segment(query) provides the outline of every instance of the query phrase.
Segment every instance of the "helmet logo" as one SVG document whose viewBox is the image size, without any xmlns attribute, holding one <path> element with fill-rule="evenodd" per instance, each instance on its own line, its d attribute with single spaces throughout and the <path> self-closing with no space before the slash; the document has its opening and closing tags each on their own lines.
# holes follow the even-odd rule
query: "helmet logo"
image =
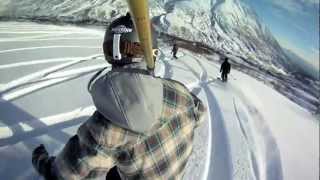
<svg viewBox="0 0 320 180">
<path fill-rule="evenodd" d="M 124 51 L 123 51 L 124 53 L 129 55 L 133 55 L 137 57 L 142 57 L 143 55 L 143 50 L 140 44 L 136 42 L 133 42 L 133 43 L 125 41 L 124 44 Z M 156 57 L 157 57 L 159 53 L 159 49 L 153 49 L 153 56 Z"/>
<path fill-rule="evenodd" d="M 125 42 L 125 46 L 124 51 L 126 54 L 135 55 L 143 55 L 143 50 L 140 46 L 140 44 L 136 42 L 132 43 L 128 42 Z"/>
<path fill-rule="evenodd" d="M 119 26 L 118 26 L 114 28 L 112 28 L 112 32 L 116 34 L 128 33 L 134 31 L 132 30 L 134 29 L 130 28 L 125 27 L 127 26 L 121 25 Z"/>
</svg>

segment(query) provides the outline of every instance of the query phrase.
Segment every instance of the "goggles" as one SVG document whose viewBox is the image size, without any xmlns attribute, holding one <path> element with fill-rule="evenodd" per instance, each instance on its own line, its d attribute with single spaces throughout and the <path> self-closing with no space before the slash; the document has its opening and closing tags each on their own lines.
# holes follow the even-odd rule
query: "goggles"
<svg viewBox="0 0 320 180">
<path fill-rule="evenodd" d="M 120 61 L 124 59 L 131 58 L 133 62 L 138 61 L 142 58 L 143 58 L 144 54 L 143 50 L 139 42 L 132 42 L 124 40 L 121 39 L 121 34 L 113 34 L 113 40 L 111 40 L 104 42 L 103 47 L 104 51 L 108 56 L 112 57 L 112 60 L 116 62 L 116 61 Z M 155 59 L 156 59 L 159 54 L 159 50 L 157 49 L 153 49 L 153 55 Z"/>
</svg>

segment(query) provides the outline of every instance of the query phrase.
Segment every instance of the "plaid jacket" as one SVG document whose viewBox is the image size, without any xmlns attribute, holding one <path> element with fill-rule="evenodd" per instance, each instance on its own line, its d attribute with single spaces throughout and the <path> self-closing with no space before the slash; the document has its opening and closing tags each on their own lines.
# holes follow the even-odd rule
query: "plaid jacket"
<svg viewBox="0 0 320 180">
<path fill-rule="evenodd" d="M 113 124 L 96 111 L 87 122 L 80 126 L 76 135 L 71 138 L 57 157 L 54 162 L 55 171 L 61 179 L 73 180 L 74 179 L 94 179 L 106 174 L 113 166 L 117 166 L 122 179 L 182 179 L 183 171 L 189 157 L 192 152 L 192 147 L 194 130 L 199 124 L 205 111 L 205 108 L 200 100 L 189 92 L 185 86 L 175 81 L 169 80 L 163 80 L 164 104 L 161 117 L 158 124 L 147 134 L 142 134 L 121 128 Z"/>
</svg>

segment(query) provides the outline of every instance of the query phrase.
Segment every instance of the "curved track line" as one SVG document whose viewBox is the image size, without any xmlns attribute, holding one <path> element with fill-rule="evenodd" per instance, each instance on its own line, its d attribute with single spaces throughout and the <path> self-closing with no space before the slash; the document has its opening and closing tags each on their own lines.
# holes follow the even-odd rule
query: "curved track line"
<svg viewBox="0 0 320 180">
<path fill-rule="evenodd" d="M 18 86 L 25 83 L 29 82 L 32 80 L 44 77 L 49 74 L 59 70 L 62 69 L 69 67 L 76 64 L 80 63 L 82 61 L 74 61 L 67 63 L 50 68 L 49 68 L 45 70 L 34 73 L 31 74 L 18 79 L 14 80 L 3 86 L 2 85 L 1 93 L 6 93 L 4 92 L 9 91 L 17 86 Z"/>
<path fill-rule="evenodd" d="M 208 133 L 209 133 L 208 138 L 208 143 L 209 141 L 207 148 L 207 158 L 208 156 L 204 172 L 204 176 L 203 176 L 202 180 L 207 180 L 209 179 L 210 163 L 211 158 L 212 154 L 211 155 L 212 147 L 212 120 L 213 120 L 211 116 L 211 113 L 208 113 L 208 130 L 209 128 Z M 209 103 L 207 99 L 206 103 L 207 107 L 209 107 Z M 208 112 L 210 112 L 210 109 L 208 109 Z"/>
<path fill-rule="evenodd" d="M 233 168 L 232 163 L 232 159 L 230 151 L 229 139 L 224 122 L 224 119 L 219 105 L 217 100 L 215 96 L 208 86 L 206 82 L 208 79 L 208 74 L 205 68 L 199 61 L 195 56 L 194 58 L 202 70 L 201 75 L 199 78 L 203 89 L 205 93 L 207 98 L 209 115 L 209 119 L 213 120 L 212 125 L 212 129 L 211 129 L 214 134 L 212 134 L 212 140 L 211 144 L 212 148 L 211 150 L 213 153 L 210 158 L 210 164 L 211 164 L 209 173 L 207 179 L 212 179 L 213 177 L 217 179 L 231 180 L 233 178 L 232 176 Z"/>
<path fill-rule="evenodd" d="M 7 101 L 11 101 L 15 99 L 19 98 L 37 91 L 45 88 L 50 87 L 57 84 L 68 81 L 78 78 L 82 76 L 98 70 L 105 67 L 106 65 L 104 64 L 100 64 L 102 65 L 97 65 L 93 67 L 88 69 L 88 66 L 86 69 L 81 67 L 79 72 L 73 71 L 72 70 L 65 73 L 68 73 L 67 77 L 58 77 L 60 76 L 47 77 L 50 78 L 46 81 L 42 82 L 42 81 L 36 85 L 19 90 L 15 91 L 11 93 L 4 93 L 2 96 L 3 99 Z"/>
<path fill-rule="evenodd" d="M 0 39 L 0 42 L 23 42 L 40 41 L 50 41 L 67 40 L 98 40 L 96 39 L 100 40 L 102 38 L 100 37 L 95 37 L 91 36 L 93 37 L 80 37 L 66 38 L 68 37 L 64 38 L 55 38 L 39 39 L 38 38 L 36 39 L 32 38 L 28 39 L 12 39 L 8 38 L 8 40 L 6 40 Z M 44 36 L 47 37 L 49 36 Z M 49 37 L 51 37 L 50 35 Z"/>
<path fill-rule="evenodd" d="M 274 137 L 264 118 L 260 113 L 255 107 L 248 99 L 241 89 L 235 87 L 232 89 L 235 89 L 238 93 L 240 99 L 242 99 L 245 105 L 247 110 L 247 114 L 250 114 L 251 121 L 253 121 L 255 129 L 258 134 L 260 134 L 263 139 L 263 143 L 261 140 L 256 140 L 256 139 L 253 141 L 259 141 L 259 143 L 262 143 L 264 148 L 262 153 L 263 157 L 263 169 L 260 168 L 260 173 L 259 171 L 260 179 L 264 179 L 281 180 L 283 179 L 282 167 L 280 151 L 275 138 Z"/>
<path fill-rule="evenodd" d="M 15 87 L 20 85 L 20 84 L 29 82 L 32 80 L 44 77 L 49 74 L 57 71 L 74 65 L 83 62 L 80 60 L 76 60 L 74 61 L 73 61 L 59 65 L 36 72 L 23 77 L 12 81 L 7 84 L 6 85 L 2 87 L 1 91 L 4 92 L 9 90 Z"/>
<path fill-rule="evenodd" d="M 258 168 L 257 159 L 251 148 L 251 156 L 250 156 L 253 169 L 256 179 L 268 179 L 281 180 L 282 178 L 282 172 L 280 154 L 276 142 L 271 133 L 271 132 L 264 122 L 262 115 L 247 101 L 246 105 L 251 107 L 248 107 L 248 110 L 253 112 L 248 113 L 251 115 L 250 117 L 256 120 L 259 120 L 258 125 L 258 131 L 262 133 L 266 140 L 265 145 L 266 148 L 265 151 L 264 163 L 266 163 L 265 171 L 265 175 L 264 177 Z M 241 130 L 246 138 L 248 137 L 243 127 L 243 125 L 240 120 L 240 126 Z M 200 60 L 196 57 L 193 58 L 198 62 L 200 66 L 204 69 L 204 67 L 200 62 Z M 239 115 L 237 109 L 235 109 L 237 117 L 239 119 Z M 242 91 L 239 96 L 243 98 L 244 95 Z M 200 78 L 202 83 L 205 78 Z M 207 95 L 208 100 L 211 97 Z M 203 83 L 204 86 L 208 83 Z M 213 92 L 209 91 L 207 91 L 211 93 Z M 232 89 L 236 89 L 238 88 L 234 88 Z M 209 102 L 213 102 L 215 101 L 211 101 Z"/>
<path fill-rule="evenodd" d="M 196 89 L 200 89 L 197 91 L 203 90 L 207 98 L 208 116 L 209 124 L 209 128 L 210 136 L 209 134 L 208 153 L 208 162 L 205 168 L 206 175 L 205 179 L 217 179 L 230 180 L 233 178 L 232 175 L 233 169 L 232 162 L 232 158 L 230 155 L 230 146 L 228 143 L 228 135 L 224 123 L 224 119 L 220 108 L 214 95 L 210 89 L 208 85 L 209 81 L 208 80 L 208 74 L 204 66 L 194 57 L 190 56 L 196 61 L 202 70 L 200 75 L 190 66 L 186 63 L 182 62 L 198 80 L 198 82 L 189 84 L 189 85 L 194 84 L 191 88 Z M 199 85 L 199 88 L 195 87 Z"/>
<path fill-rule="evenodd" d="M 208 86 L 205 85 L 203 88 L 206 94 L 208 102 L 208 110 L 210 117 L 213 121 L 212 122 L 212 132 L 215 132 L 212 136 L 212 141 L 210 142 L 212 145 L 212 150 L 211 148 L 212 153 L 210 159 L 210 168 L 207 180 L 208 179 L 231 180 L 232 178 L 233 167 L 232 164 L 232 158 L 230 155 L 230 147 L 228 137 L 225 126 L 223 121 L 224 121 L 221 110 L 214 95 L 210 90 Z"/>
<path fill-rule="evenodd" d="M 39 35 L 31 36 L 27 36 L 15 38 L 0 38 L 0 42 L 9 42 L 13 41 L 13 42 L 21 40 L 25 41 L 30 40 L 35 40 L 39 38 L 48 38 L 52 37 L 52 38 L 56 37 L 60 37 L 65 36 L 79 34 L 84 34 L 87 32 L 63 32 L 65 33 L 53 34 L 54 33 L 50 34 Z M 100 39 L 104 36 L 102 35 L 97 33 L 93 33 L 89 35 L 91 35 L 101 37 L 98 39 Z"/>
<path fill-rule="evenodd" d="M 31 61 L 15 63 L 10 64 L 0 65 L 0 70 L 3 69 L 19 67 L 26 66 L 41 64 L 53 63 L 57 62 L 61 62 L 72 61 L 84 59 L 91 60 L 92 56 L 88 57 L 68 57 L 60 58 L 44 59 Z M 101 54 L 101 58 L 103 55 L 104 54 Z"/>
<path fill-rule="evenodd" d="M 39 49 L 43 49 L 58 48 L 78 48 L 93 49 L 99 49 L 102 47 L 96 46 L 46 46 L 42 47 L 37 47 L 21 48 L 14 49 L 4 50 L 0 51 L 0 53 L 5 53 L 19 51 L 32 50 Z"/>
<path fill-rule="evenodd" d="M 73 33 L 66 33 L 64 34 L 60 34 L 44 35 L 28 36 L 24 37 L 14 38 L 0 38 L 0 43 L 3 42 L 13 42 L 21 40 L 27 40 L 25 41 L 39 38 L 48 38 L 53 37 L 51 38 L 58 37 L 65 35 L 71 34 Z"/>
<path fill-rule="evenodd" d="M 80 68 L 68 70 L 67 71 L 57 72 L 49 75 L 45 78 L 41 79 L 42 80 L 48 78 L 48 79 L 53 78 L 64 78 L 62 77 L 77 75 L 85 73 L 90 73 L 94 71 L 96 71 L 102 68 L 108 67 L 109 68 L 112 66 L 108 64 L 106 65 L 105 63 L 101 63 L 101 64 L 94 65 Z"/>
<path fill-rule="evenodd" d="M 52 31 L 48 30 L 50 31 L 31 31 L 33 30 L 29 31 L 1 31 L 0 29 L 0 35 L 3 34 L 64 34 L 68 32 L 64 30 L 65 31 L 56 30 Z"/>
<path fill-rule="evenodd" d="M 0 92 L 3 93 L 12 89 L 21 84 L 29 82 L 32 80 L 44 77 L 50 74 L 74 65 L 87 61 L 87 60 L 96 59 L 96 58 L 101 56 L 100 53 L 99 55 L 95 55 L 87 57 L 82 59 L 76 60 L 66 63 L 51 67 L 34 73 L 28 75 L 18 79 L 14 80 L 7 84 L 1 87 Z"/>
<path fill-rule="evenodd" d="M 250 154 L 250 158 L 251 164 L 253 171 L 253 175 L 254 173 L 255 180 L 260 180 L 260 176 L 261 176 L 260 170 L 258 164 L 258 160 L 257 156 L 255 152 L 249 144 L 248 141 L 254 141 L 255 140 L 250 140 L 246 131 L 244 127 L 242 119 L 240 117 L 238 109 L 236 104 L 235 97 L 233 97 L 233 103 L 235 112 L 240 128 L 241 131 L 246 140 L 247 146 L 248 148 L 249 146 Z M 253 143 L 255 142 L 251 142 Z"/>
<path fill-rule="evenodd" d="M 82 116 L 89 116 L 94 112 L 95 108 L 94 106 L 88 106 L 90 107 L 82 108 L 78 108 L 69 112 L 58 114 L 52 116 L 44 117 L 39 119 L 35 119 L 26 121 L 23 121 L 13 125 L 4 127 L 0 127 L 0 147 L 8 145 L 7 143 L 3 143 L 9 138 L 22 136 L 23 138 L 22 134 L 28 132 L 32 131 L 36 129 L 37 130 L 42 129 L 47 127 L 45 126 L 52 126 L 60 123 L 64 123 L 68 121 L 71 121 L 78 118 Z M 13 133 L 12 129 L 17 129 L 20 127 L 26 127 L 30 125 L 30 129 L 24 129 L 24 131 L 20 131 L 19 133 Z M 44 124 L 38 124 L 40 120 Z"/>
<path fill-rule="evenodd" d="M 208 144 L 206 152 L 207 152 L 206 157 L 206 161 L 204 169 L 204 173 L 202 177 L 202 180 L 204 180 L 211 179 L 209 173 L 212 167 L 210 167 L 210 161 L 212 158 L 212 153 L 211 155 L 212 147 L 212 117 L 211 113 L 209 113 L 208 114 L 208 134 L 209 132 L 208 139 Z M 200 86 L 200 79 L 204 79 L 203 75 L 204 76 L 206 77 L 206 72 L 202 73 L 201 74 L 199 78 L 199 76 L 192 67 L 187 64 L 183 63 L 183 64 L 188 68 L 184 70 L 187 71 L 192 72 L 193 75 L 195 75 L 196 80 L 197 81 L 186 84 L 185 85 L 190 91 L 194 93 L 194 90 L 197 89 L 198 93 L 194 94 L 197 95 L 199 94 L 202 88 Z M 164 62 L 165 73 L 166 75 L 171 77 L 172 75 L 172 69 L 171 71 L 173 65 L 169 62 L 167 60 L 165 64 Z M 209 107 L 209 102 L 210 101 L 206 100 L 207 107 Z M 210 107 L 208 111 L 209 112 L 210 112 Z M 169 68 L 170 68 L 170 70 L 166 69 Z"/>
</svg>

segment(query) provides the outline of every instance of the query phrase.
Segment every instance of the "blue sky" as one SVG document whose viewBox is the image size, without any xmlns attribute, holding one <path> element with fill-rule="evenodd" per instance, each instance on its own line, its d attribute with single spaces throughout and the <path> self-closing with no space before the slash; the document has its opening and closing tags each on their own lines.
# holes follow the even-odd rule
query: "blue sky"
<svg viewBox="0 0 320 180">
<path fill-rule="evenodd" d="M 245 0 L 250 6 L 254 8 L 262 22 L 267 25 L 280 44 L 284 47 L 291 50 L 307 61 L 310 65 L 311 64 L 319 70 L 319 0 Z"/>
</svg>

